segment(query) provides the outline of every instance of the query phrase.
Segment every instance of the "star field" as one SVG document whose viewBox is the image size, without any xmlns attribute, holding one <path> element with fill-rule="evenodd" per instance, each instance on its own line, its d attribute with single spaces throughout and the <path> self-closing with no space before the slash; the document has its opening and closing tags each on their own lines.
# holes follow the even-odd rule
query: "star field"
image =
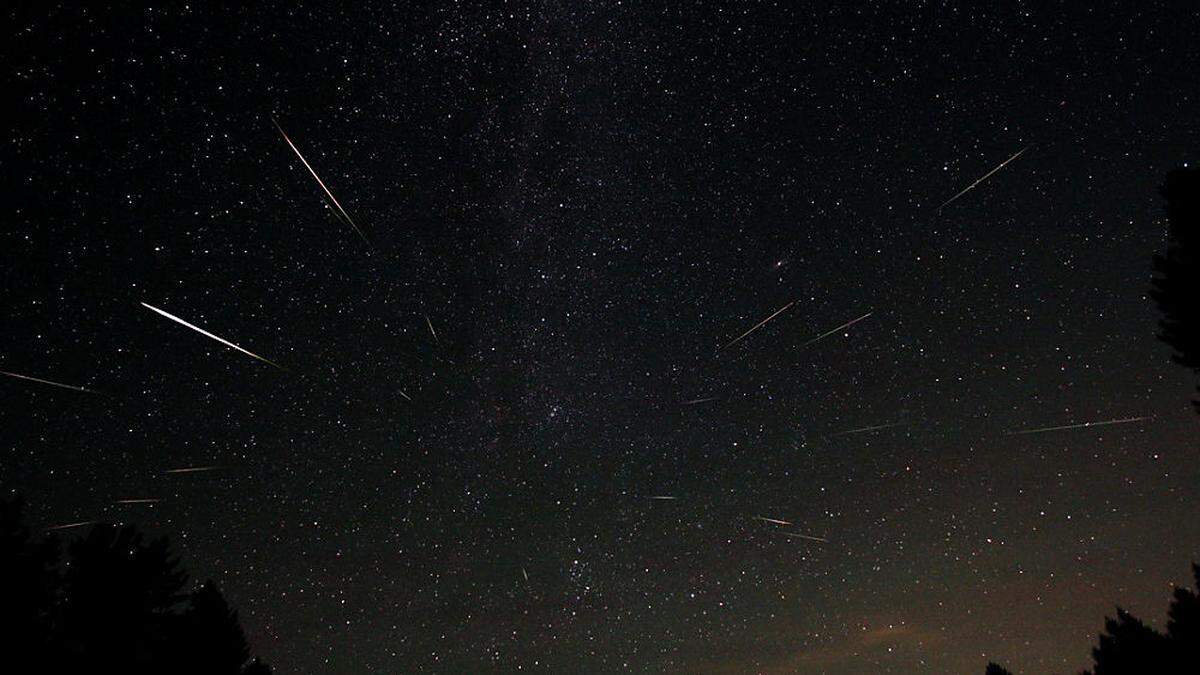
<svg viewBox="0 0 1200 675">
<path fill-rule="evenodd" d="M 1172 2 L 1074 6 L 847 3 L 464 3 L 444 1 L 388 5 L 261 4 L 239 10 L 173 3 L 149 8 L 19 3 L 3 10 L 5 216 L 0 227 L 0 369 L 95 390 L 95 394 L 0 379 L 0 489 L 25 495 L 36 526 L 96 520 L 129 522 L 170 537 L 196 579 L 214 578 L 239 613 L 255 651 L 282 673 L 527 672 L 981 672 L 990 658 L 1021 672 L 1077 671 L 1113 604 L 1153 618 L 1200 555 L 1193 381 L 1157 340 L 1151 259 L 1167 241 L 1158 186 L 1168 170 L 1197 160 L 1197 14 Z M 145 309 L 146 302 L 284 367 L 277 370 Z M 276 119 L 367 240 L 342 218 L 272 122 Z M 1032 434 L 1017 431 L 1135 417 L 1141 421 Z M 940 205 L 1025 147 L 1028 151 L 942 209 Z M 726 350 L 720 348 L 790 302 L 792 306 Z"/>
</svg>

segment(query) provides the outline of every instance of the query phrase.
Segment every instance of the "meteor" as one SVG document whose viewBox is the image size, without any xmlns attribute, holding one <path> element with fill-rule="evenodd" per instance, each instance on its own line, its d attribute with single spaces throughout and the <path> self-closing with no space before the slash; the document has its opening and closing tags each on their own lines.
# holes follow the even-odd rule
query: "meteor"
<svg viewBox="0 0 1200 675">
<path fill-rule="evenodd" d="M 96 521 L 82 521 L 54 526 L 47 528 L 47 531 L 52 531 L 70 529 L 95 524 Z"/>
<path fill-rule="evenodd" d="M 99 393 L 82 387 L 56 382 L 19 374 L 0 370 L 0 374 L 11 377 L 40 383 L 48 385 L 92 394 Z"/>
<path fill-rule="evenodd" d="M 702 398 L 684 401 L 681 402 L 680 405 L 689 406 L 713 401 L 718 400 L 719 397 L 708 397 L 706 398 Z"/>
<path fill-rule="evenodd" d="M 938 212 L 943 208 L 956 200 L 974 188 L 1025 152 L 1031 146 L 1026 146 L 1003 162 L 998 166 L 955 195 L 940 205 L 937 209 Z"/>
<path fill-rule="evenodd" d="M 796 301 L 792 301 L 787 304 L 733 340 L 718 349 L 718 353 L 739 342 L 757 330 L 780 314 L 794 305 Z"/>
<path fill-rule="evenodd" d="M 281 370 L 287 370 L 272 361 L 255 354 L 235 344 L 206 331 L 175 316 L 165 311 L 152 306 L 144 302 L 139 303 L 145 307 L 180 324 L 204 335 L 225 345 L 248 355 Z"/>
<path fill-rule="evenodd" d="M 655 500 L 677 500 L 678 498 L 674 496 L 660 495 L 653 495 L 648 497 L 648 499 Z"/>
<path fill-rule="evenodd" d="M 1113 425 L 1131 423 L 1153 419 L 1155 416 L 1143 416 L 1139 417 L 1134 417 L 1100 421 L 1087 422 L 1083 423 L 1022 430 L 1009 432 L 1008 435 L 1020 435 L 1031 434 L 1063 430 L 1077 429 Z"/>
<path fill-rule="evenodd" d="M 793 524 L 791 522 L 783 520 L 770 518 L 759 516 L 754 516 L 755 519 L 765 522 L 780 525 L 786 526 L 790 526 Z"/>
<path fill-rule="evenodd" d="M 402 390 L 398 390 L 401 396 L 403 397 L 410 402 L 412 402 L 412 399 Z"/>
<path fill-rule="evenodd" d="M 890 428 L 896 427 L 902 425 L 904 422 L 897 422 L 893 423 L 857 428 L 833 433 L 826 435 L 829 437 L 862 433 Z"/>
<path fill-rule="evenodd" d="M 428 315 L 424 315 L 427 325 L 435 343 L 440 344 L 437 334 L 430 319 Z"/>
<path fill-rule="evenodd" d="M 283 138 L 291 148 L 320 186 L 329 199 L 336 208 L 335 213 L 345 220 L 368 246 L 372 246 L 369 241 L 361 230 L 350 217 L 315 171 L 303 156 L 281 127 L 276 119 L 271 119 Z"/>
<path fill-rule="evenodd" d="M 116 504 L 128 505 L 139 504 L 152 504 L 160 502 L 162 499 L 154 498 L 138 498 L 134 499 L 121 499 L 114 502 Z"/>
<path fill-rule="evenodd" d="M 806 347 L 822 339 L 849 327 L 860 321 L 861 321 L 873 315 L 873 310 L 863 315 L 817 336 L 809 340 L 801 345 L 801 348 Z"/>
<path fill-rule="evenodd" d="M 797 533 L 782 533 L 786 536 L 792 538 L 798 538 L 820 542 L 824 543 L 828 543 L 828 539 L 823 538 L 814 536 Z"/>
<path fill-rule="evenodd" d="M 171 469 L 164 471 L 164 474 L 170 475 L 175 474 L 183 474 L 212 471 L 221 468 L 215 464 L 210 466 L 188 467 L 183 468 Z"/>
</svg>

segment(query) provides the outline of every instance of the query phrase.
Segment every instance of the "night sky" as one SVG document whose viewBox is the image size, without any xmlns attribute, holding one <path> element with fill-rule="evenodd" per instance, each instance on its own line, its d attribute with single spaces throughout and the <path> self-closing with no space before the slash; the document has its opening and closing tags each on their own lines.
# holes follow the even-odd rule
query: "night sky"
<svg viewBox="0 0 1200 675">
<path fill-rule="evenodd" d="M 477 3 L 440 1 L 396 6 L 281 3 L 221 12 L 204 3 L 121 9 L 17 2 L 3 9 L 0 261 L 0 369 L 93 390 L 95 394 L 0 377 L 0 487 L 24 495 L 35 528 L 84 521 L 127 522 L 170 537 L 195 579 L 214 578 L 240 613 L 255 651 L 282 673 L 549 672 L 972 673 L 994 658 L 1023 673 L 1077 671 L 1115 603 L 1161 626 L 1172 584 L 1185 584 L 1200 553 L 1200 480 L 1193 378 L 1155 337 L 1159 312 L 1148 297 L 1153 257 L 1167 242 L 1159 187 L 1167 171 L 1198 160 L 1199 22 L 1190 3 L 1073 3 L 1072 9 L 1008 2 L 995 9 L 940 3 Z M 276 369 L 141 306 L 155 306 L 275 363 Z M 279 132 L 282 128 L 367 240 L 358 235 Z M 941 209 L 940 205 L 1023 149 L 1021 155 Z M 782 307 L 788 308 L 737 343 L 720 349 Z"/>
</svg>

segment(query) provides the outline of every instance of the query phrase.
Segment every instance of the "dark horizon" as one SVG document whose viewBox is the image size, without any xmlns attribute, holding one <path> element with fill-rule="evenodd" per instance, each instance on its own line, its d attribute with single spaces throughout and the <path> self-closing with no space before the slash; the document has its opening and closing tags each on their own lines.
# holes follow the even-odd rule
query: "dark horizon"
<svg viewBox="0 0 1200 675">
<path fill-rule="evenodd" d="M 0 491 L 23 495 L 35 531 L 92 521 L 130 523 L 168 538 L 196 579 L 213 579 L 240 617 L 253 651 L 281 673 L 443 672 L 978 673 L 992 660 L 1020 673 L 1079 672 L 1116 604 L 1161 629 L 1173 586 L 1190 586 L 1200 548 L 1197 380 L 1156 337 L 1160 313 L 1150 296 L 1153 260 L 1168 244 L 1162 185 L 1170 170 L 1196 165 L 1197 16 L 1182 4 L 980 8 L 949 4 L 906 8 L 617 3 L 432 4 L 411 5 L 122 8 L 17 3 L 4 9 L 5 171 L 10 208 L 0 231 Z"/>
</svg>

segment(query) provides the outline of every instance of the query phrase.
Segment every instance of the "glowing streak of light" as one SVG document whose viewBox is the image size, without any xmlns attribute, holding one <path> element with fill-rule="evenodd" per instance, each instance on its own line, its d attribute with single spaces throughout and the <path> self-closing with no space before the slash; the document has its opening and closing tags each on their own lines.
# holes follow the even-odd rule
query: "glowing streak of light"
<svg viewBox="0 0 1200 675">
<path fill-rule="evenodd" d="M 890 428 L 896 427 L 902 425 L 902 421 L 893 423 L 871 426 L 847 430 L 828 434 L 829 437 L 862 433 Z"/>
<path fill-rule="evenodd" d="M 360 228 L 356 225 L 319 176 L 307 161 L 287 135 L 277 121 L 273 119 L 273 122 L 283 138 L 306 167 L 328 197 L 336 207 L 341 216 L 346 220 L 365 243 L 370 247 L 370 243 Z"/>
<path fill-rule="evenodd" d="M 939 211 L 965 194 L 1013 161 L 1027 150 L 1030 146 L 1026 146 L 992 170 L 958 193 L 940 205 L 937 209 Z"/>
<path fill-rule="evenodd" d="M 133 499 L 127 499 L 115 500 L 115 504 L 129 505 L 140 504 L 152 504 L 160 502 L 162 499 L 154 498 L 137 498 Z"/>
<path fill-rule="evenodd" d="M 850 327 L 876 312 L 870 311 L 857 318 L 853 318 L 836 328 L 824 331 L 821 335 L 818 335 L 799 347 L 807 347 L 818 340 L 822 340 L 833 334 Z"/>
<path fill-rule="evenodd" d="M 47 528 L 47 531 L 52 531 L 70 529 L 95 524 L 96 521 L 82 521 L 54 526 Z"/>
<path fill-rule="evenodd" d="M 647 498 L 654 500 L 677 500 L 678 498 L 674 496 L 662 495 L 654 495 Z"/>
<path fill-rule="evenodd" d="M 796 301 L 792 301 L 787 304 L 757 324 L 717 350 L 719 352 L 724 350 L 736 344 L 757 330 L 780 314 L 794 305 Z"/>
<path fill-rule="evenodd" d="M 761 521 L 784 526 L 790 526 L 793 524 L 791 522 L 783 520 L 770 518 L 759 516 L 755 516 L 754 518 Z"/>
<path fill-rule="evenodd" d="M 1095 427 L 1130 423 L 1149 420 L 1155 418 L 1152 416 L 1143 416 L 1139 417 L 1134 417 L 1066 425 L 1039 428 L 1009 432 L 1009 435 L 1022 435 L 1064 430 L 1078 429 Z"/>
<path fill-rule="evenodd" d="M 718 400 L 719 397 L 709 397 L 707 398 L 702 398 L 689 400 L 681 402 L 680 405 L 689 406 L 713 401 Z"/>
<path fill-rule="evenodd" d="M 428 315 L 424 315 L 428 328 L 436 344 L 440 344 L 437 334 L 430 319 Z"/>
<path fill-rule="evenodd" d="M 52 386 L 93 394 L 98 392 L 81 387 L 42 379 L 5 371 L 0 371 L 0 374 L 11 377 L 40 383 Z"/>
<path fill-rule="evenodd" d="M 221 468 L 215 464 L 210 466 L 190 467 L 171 469 L 164 471 L 165 474 L 183 474 L 212 471 Z"/>
<path fill-rule="evenodd" d="M 152 306 L 144 302 L 141 303 L 145 307 L 180 324 L 204 335 L 225 345 L 241 352 L 281 370 L 287 370 L 272 361 L 251 352 L 235 344 L 206 331 L 175 316 L 165 311 Z"/>
<path fill-rule="evenodd" d="M 797 533 L 784 533 L 785 536 L 793 538 L 797 538 L 815 541 L 824 543 L 828 543 L 828 539 L 823 538 L 810 535 L 803 534 Z"/>
</svg>

